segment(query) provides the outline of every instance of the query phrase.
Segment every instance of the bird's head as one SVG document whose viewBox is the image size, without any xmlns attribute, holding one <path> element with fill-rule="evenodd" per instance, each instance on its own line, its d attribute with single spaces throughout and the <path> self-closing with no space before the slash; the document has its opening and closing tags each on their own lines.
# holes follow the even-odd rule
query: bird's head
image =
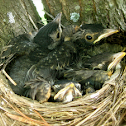
<svg viewBox="0 0 126 126">
<path fill-rule="evenodd" d="M 102 39 L 111 35 L 118 32 L 118 30 L 111 29 L 107 29 L 103 28 L 104 27 L 100 24 L 85 24 L 80 26 L 80 30 L 75 33 L 73 37 L 74 37 L 74 41 L 75 40 L 79 39 L 83 41 L 81 42 L 85 42 L 89 44 L 93 44 L 97 43 Z"/>
<path fill-rule="evenodd" d="M 59 13 L 56 17 L 52 22 L 52 27 L 53 27 L 50 34 L 49 33 L 49 37 L 53 40 L 51 44 L 49 46 L 48 44 L 48 49 L 52 50 L 53 49 L 60 43 L 62 31 L 61 24 L 61 19 L 62 13 Z"/>
<path fill-rule="evenodd" d="M 37 34 L 34 38 L 34 42 L 38 44 L 40 46 L 46 48 L 50 50 L 54 49 L 60 42 L 62 30 L 61 25 L 61 19 L 62 13 L 60 13 L 53 19 L 54 20 L 41 28 L 40 29 Z"/>
</svg>

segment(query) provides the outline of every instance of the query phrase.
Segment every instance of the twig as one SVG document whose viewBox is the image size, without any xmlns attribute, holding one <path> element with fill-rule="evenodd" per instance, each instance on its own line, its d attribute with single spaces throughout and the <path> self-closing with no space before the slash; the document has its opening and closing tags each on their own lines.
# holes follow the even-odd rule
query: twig
<svg viewBox="0 0 126 126">
<path fill-rule="evenodd" d="M 37 26 L 36 25 L 28 12 L 27 7 L 24 1 L 22 0 L 20 1 L 23 3 L 21 3 L 26 12 L 27 15 L 30 21 L 36 30 L 38 30 Z"/>
<path fill-rule="evenodd" d="M 41 119 L 42 119 L 46 126 L 50 126 L 40 114 L 41 113 L 38 113 L 35 109 L 34 112 L 38 114 Z"/>
<path fill-rule="evenodd" d="M 27 13 L 29 19 L 36 30 L 38 30 L 37 26 L 36 25 L 29 14 Z"/>
<path fill-rule="evenodd" d="M 16 115 L 9 113 L 6 112 L 5 114 L 12 119 L 17 120 L 21 122 L 22 122 L 34 125 L 38 125 L 36 122 L 28 120 L 26 118 Z M 44 123 L 41 125 L 46 125 Z"/>
<path fill-rule="evenodd" d="M 4 126 L 7 126 L 6 121 L 5 123 L 4 119 L 0 113 L 1 118 L 3 122 Z"/>
<path fill-rule="evenodd" d="M 43 10 L 45 13 L 46 14 L 53 19 L 54 19 L 54 17 L 46 11 L 44 10 Z"/>
<path fill-rule="evenodd" d="M 17 85 L 15 81 L 10 77 L 4 69 L 1 70 L 4 75 L 10 80 L 10 82 L 16 86 Z"/>
<path fill-rule="evenodd" d="M 16 86 L 17 85 L 15 81 L 9 76 L 5 70 L 5 69 L 9 62 L 11 62 L 12 58 L 13 60 L 14 54 L 11 54 L 9 58 L 8 58 L 3 66 L 2 70 L 1 70 L 4 75 L 10 80 L 10 82 Z"/>
<path fill-rule="evenodd" d="M 13 126 L 14 126 L 17 121 L 16 120 L 10 125 Z"/>
</svg>

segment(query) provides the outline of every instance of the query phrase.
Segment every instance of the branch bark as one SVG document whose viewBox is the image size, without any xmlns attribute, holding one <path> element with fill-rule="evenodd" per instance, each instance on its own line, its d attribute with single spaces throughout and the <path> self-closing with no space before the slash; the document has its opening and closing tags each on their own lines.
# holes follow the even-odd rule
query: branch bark
<svg viewBox="0 0 126 126">
<path fill-rule="evenodd" d="M 88 23 L 102 23 L 104 27 L 115 28 L 121 28 L 122 30 L 126 30 L 126 1 L 124 0 L 73 0 L 69 1 L 65 0 L 42 0 L 45 10 L 46 11 L 54 16 L 56 16 L 57 13 L 62 12 L 63 14 L 62 19 L 62 23 L 63 25 L 74 24 Z"/>
<path fill-rule="evenodd" d="M 8 43 L 10 39 L 20 34 L 33 31 L 37 28 L 35 26 L 40 19 L 40 18 L 31 0 L 12 0 L 14 1 L 8 0 L 0 0 L 0 22 L 1 20 L 0 27 L 0 48 Z M 34 22 L 35 25 L 34 26 L 33 23 Z"/>
</svg>

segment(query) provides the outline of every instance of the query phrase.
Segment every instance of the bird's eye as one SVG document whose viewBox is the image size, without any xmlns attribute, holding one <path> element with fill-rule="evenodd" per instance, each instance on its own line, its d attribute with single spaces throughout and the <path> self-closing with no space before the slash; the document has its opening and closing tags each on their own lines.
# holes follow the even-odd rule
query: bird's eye
<svg viewBox="0 0 126 126">
<path fill-rule="evenodd" d="M 88 35 L 86 36 L 87 40 L 91 40 L 92 38 L 92 36 Z"/>
<path fill-rule="evenodd" d="M 89 44 L 93 44 L 94 38 L 94 34 L 91 34 L 89 33 L 85 35 L 85 38 L 86 42 L 91 43 Z"/>
<path fill-rule="evenodd" d="M 57 38 L 61 37 L 60 36 L 59 31 L 57 34 Z"/>
</svg>

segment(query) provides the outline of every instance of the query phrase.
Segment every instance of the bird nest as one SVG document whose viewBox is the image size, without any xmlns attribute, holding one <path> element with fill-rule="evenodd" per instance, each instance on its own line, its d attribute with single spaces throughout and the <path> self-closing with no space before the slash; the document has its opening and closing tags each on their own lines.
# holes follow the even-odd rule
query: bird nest
<svg viewBox="0 0 126 126">
<path fill-rule="evenodd" d="M 0 107 L 1 108 L 0 115 L 1 116 L 0 121 L 1 125 L 13 125 L 17 126 L 22 125 L 22 126 L 27 124 L 30 125 L 62 125 L 75 125 L 79 126 L 82 125 L 91 126 L 95 125 L 99 126 L 104 125 L 115 125 L 117 126 L 124 121 L 125 121 L 126 117 L 126 86 L 125 82 L 126 78 L 126 70 L 124 70 L 122 74 L 110 79 L 110 80 L 105 82 L 102 88 L 93 93 L 88 94 L 82 97 L 71 102 L 66 104 L 59 102 L 46 102 L 42 104 L 34 100 L 34 101 L 28 98 L 21 96 L 15 94 L 8 83 L 8 81 L 5 76 L 4 76 L 2 71 L 0 71 Z"/>
<path fill-rule="evenodd" d="M 0 109 L 0 125 L 3 126 L 3 125 L 8 126 L 12 125 L 17 126 L 21 125 L 22 126 L 27 124 L 28 125 L 40 125 L 49 126 L 49 125 L 53 126 L 53 125 L 57 126 L 62 125 L 67 126 L 65 125 L 74 126 L 72 125 L 81 126 L 79 125 L 91 126 L 95 125 L 99 126 L 103 125 L 106 126 L 111 125 L 115 125 L 117 126 L 126 121 L 126 69 L 125 67 L 124 71 L 108 81 L 104 82 L 103 87 L 99 90 L 98 90 L 93 93 L 87 94 L 69 103 L 53 102 L 45 102 L 41 104 L 35 100 L 21 96 L 18 95 L 14 93 L 9 84 L 8 79 L 4 76 L 2 69 L 0 72 Z"/>
</svg>

